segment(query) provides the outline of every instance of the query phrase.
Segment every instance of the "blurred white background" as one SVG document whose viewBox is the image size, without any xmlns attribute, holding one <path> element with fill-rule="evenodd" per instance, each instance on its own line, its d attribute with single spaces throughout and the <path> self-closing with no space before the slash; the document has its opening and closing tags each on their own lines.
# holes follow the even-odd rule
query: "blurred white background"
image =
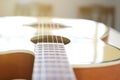
<svg viewBox="0 0 120 80">
<path fill-rule="evenodd" d="M 120 4 L 119 6 L 120 0 L 0 0 L 0 16 L 13 16 L 26 14 L 25 13 L 24 14 L 25 10 L 28 15 L 26 16 L 40 16 L 45 13 L 42 13 L 40 15 L 39 11 L 40 9 L 38 7 L 43 4 L 48 5 L 47 11 L 49 12 L 45 12 L 50 14 L 43 15 L 45 16 L 48 15 L 46 16 L 58 17 L 73 18 L 78 18 L 78 7 L 80 6 L 98 4 L 105 6 L 114 6 L 115 8 L 115 22 L 114 26 L 116 30 L 120 31 L 120 15 L 119 17 L 120 11 Z M 19 13 L 19 12 L 23 12 L 24 13 Z M 21 9 L 23 10 L 20 10 Z"/>
</svg>

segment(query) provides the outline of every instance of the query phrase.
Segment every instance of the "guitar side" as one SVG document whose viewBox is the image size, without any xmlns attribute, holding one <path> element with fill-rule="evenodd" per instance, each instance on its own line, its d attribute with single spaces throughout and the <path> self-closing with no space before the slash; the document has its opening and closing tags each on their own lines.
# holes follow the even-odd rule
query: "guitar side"
<svg viewBox="0 0 120 80">
<path fill-rule="evenodd" d="M 20 79 L 20 80 L 24 79 L 31 80 L 33 65 L 34 59 L 34 55 L 31 53 L 33 52 L 21 50 L 14 50 L 16 51 L 11 51 L 1 52 L 0 57 L 0 80 L 16 80 Z"/>
</svg>

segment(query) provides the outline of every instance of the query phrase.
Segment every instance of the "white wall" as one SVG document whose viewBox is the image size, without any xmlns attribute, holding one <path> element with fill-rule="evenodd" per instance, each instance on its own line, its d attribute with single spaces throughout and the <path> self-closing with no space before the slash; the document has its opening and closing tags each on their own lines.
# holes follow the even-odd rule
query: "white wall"
<svg viewBox="0 0 120 80">
<path fill-rule="evenodd" d="M 45 3 L 49 3 L 53 4 L 54 8 L 54 13 L 53 11 L 54 16 L 59 17 L 70 17 L 75 18 L 77 13 L 77 7 L 80 5 L 87 5 L 95 3 L 97 3 L 105 5 L 113 5 L 113 2 L 115 1 L 111 0 L 26 0 L 29 1 L 38 2 Z M 0 11 L 0 16 L 13 15 L 15 3 L 19 0 L 0 0 L 0 9 L 1 13 Z M 25 0 L 21 0 L 23 1 Z"/>
<path fill-rule="evenodd" d="M 118 31 L 120 31 L 120 0 L 115 0 L 116 12 L 116 22 L 115 26 Z"/>
<path fill-rule="evenodd" d="M 120 31 L 120 26 L 119 28 L 120 24 L 120 21 L 119 23 L 120 19 L 120 15 L 119 17 L 120 11 L 120 4 L 119 6 L 120 0 L 31 0 L 29 1 L 38 2 L 45 3 L 49 3 L 53 4 L 54 9 L 53 13 L 53 17 L 63 17 L 72 18 L 76 18 L 77 16 L 77 7 L 80 6 L 85 5 L 100 4 L 108 6 L 115 5 L 116 7 L 117 12 L 116 15 L 117 15 L 116 18 L 116 25 L 115 25 L 118 30 Z M 18 0 L 0 0 L 0 16 L 10 16 L 14 15 L 13 12 L 14 14 L 14 9 L 15 5 Z M 26 0 L 28 1 L 30 0 Z"/>
<path fill-rule="evenodd" d="M 112 0 L 33 0 L 36 2 L 40 2 L 49 3 L 53 4 L 54 8 L 54 16 L 63 17 L 67 17 L 76 18 L 77 16 L 77 10 L 78 6 L 87 5 L 98 4 L 107 5 L 105 6 L 114 5 L 114 1 Z"/>
<path fill-rule="evenodd" d="M 0 16 L 12 15 L 14 10 L 14 6 L 13 6 L 15 2 L 15 0 L 0 0 Z"/>
</svg>

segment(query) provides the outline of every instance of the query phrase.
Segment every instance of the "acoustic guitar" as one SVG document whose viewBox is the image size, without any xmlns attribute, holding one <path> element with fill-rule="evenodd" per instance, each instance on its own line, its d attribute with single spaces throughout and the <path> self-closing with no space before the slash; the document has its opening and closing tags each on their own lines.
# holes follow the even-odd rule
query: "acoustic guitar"
<svg viewBox="0 0 120 80">
<path fill-rule="evenodd" d="M 102 36 L 106 33 L 107 29 L 102 23 L 98 23 L 93 21 L 85 20 L 62 19 L 53 19 L 48 20 L 41 18 L 36 18 L 38 22 L 35 24 L 27 25 L 27 27 L 32 27 L 36 29 L 36 32 L 33 37 L 30 38 L 30 41 L 34 43 L 34 51 L 26 50 L 10 50 L 8 51 L 0 52 L 0 80 L 62 80 L 112 80 L 118 80 L 120 79 L 119 75 L 120 70 L 119 59 L 120 55 L 119 54 L 119 50 L 115 48 L 104 43 L 101 39 L 106 40 L 106 36 Z M 79 23 L 80 22 L 85 23 L 83 22 L 93 23 L 94 26 L 97 26 L 92 30 L 96 31 L 93 33 L 87 34 L 87 37 L 85 31 L 82 32 L 82 28 L 86 28 L 85 26 Z M 90 52 L 91 48 L 90 49 L 88 48 L 91 47 L 91 42 L 92 42 L 92 46 L 94 46 L 94 52 Z M 83 48 L 86 48 L 87 53 L 83 51 L 79 45 L 81 44 Z M 70 47 L 72 42 L 76 43 L 75 44 L 73 48 Z M 108 52 L 109 50 L 106 51 L 106 48 L 109 49 L 113 50 L 113 52 Z M 99 48 L 100 49 L 103 48 L 105 52 L 100 52 Z M 101 58 L 97 56 L 99 54 L 104 54 Z M 100 28 L 105 28 L 101 31 L 99 31 Z M 90 44 L 88 44 L 89 47 L 86 46 L 85 45 L 90 42 Z M 72 52 L 72 54 L 68 53 L 68 50 Z M 79 50 L 77 54 L 75 50 Z M 93 56 L 92 59 L 88 56 Z M 79 57 L 78 54 L 82 54 Z M 98 25 L 103 25 L 99 27 Z M 84 43 L 84 45 L 82 44 L 80 43 Z M 86 56 L 86 60 L 85 58 L 84 56 Z M 110 56 L 107 55 L 110 54 Z M 81 50 L 78 49 L 80 48 Z M 92 53 L 93 55 L 90 54 Z"/>
</svg>

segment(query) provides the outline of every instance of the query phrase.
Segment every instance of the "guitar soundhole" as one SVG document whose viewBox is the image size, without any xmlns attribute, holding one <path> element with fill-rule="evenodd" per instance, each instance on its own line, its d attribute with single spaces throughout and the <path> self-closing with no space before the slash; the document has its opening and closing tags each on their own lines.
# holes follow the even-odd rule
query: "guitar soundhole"
<svg viewBox="0 0 120 80">
<path fill-rule="evenodd" d="M 47 42 L 51 43 L 50 42 L 58 43 L 62 43 L 66 44 L 70 43 L 70 40 L 67 38 L 62 36 L 50 35 L 42 35 L 44 36 L 40 35 L 41 36 L 35 36 L 30 40 L 34 43 L 43 42 L 41 43 L 45 42 L 43 43 Z"/>
<path fill-rule="evenodd" d="M 28 80 L 26 79 L 11 79 L 14 80 Z"/>
</svg>

